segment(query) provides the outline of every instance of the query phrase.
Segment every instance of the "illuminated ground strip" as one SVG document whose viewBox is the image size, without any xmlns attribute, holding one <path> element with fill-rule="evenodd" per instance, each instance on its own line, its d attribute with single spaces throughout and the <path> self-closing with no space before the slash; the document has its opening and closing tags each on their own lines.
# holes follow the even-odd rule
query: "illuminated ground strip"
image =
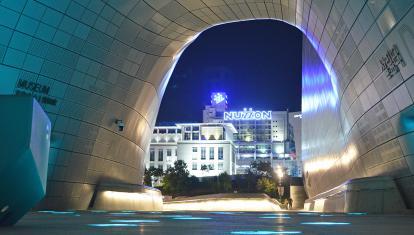
<svg viewBox="0 0 414 235">
<path fill-rule="evenodd" d="M 137 224 L 124 224 L 121 223 L 117 224 L 88 224 L 88 226 L 95 227 L 136 227 L 139 225 Z"/>
<path fill-rule="evenodd" d="M 190 215 L 162 215 L 159 217 L 172 218 L 177 218 L 181 217 L 186 218 L 193 217 Z"/>
<path fill-rule="evenodd" d="M 264 217 L 260 217 L 258 218 L 269 219 L 289 219 L 292 217 L 286 216 L 262 216 Z"/>
<path fill-rule="evenodd" d="M 350 225 L 350 223 L 346 222 L 303 222 L 300 224 L 307 225 Z"/>
<path fill-rule="evenodd" d="M 171 219 L 180 220 L 208 220 L 212 218 L 204 217 L 175 217 Z"/>
<path fill-rule="evenodd" d="M 352 213 L 346 213 L 349 215 L 367 215 L 368 213 L 359 212 L 356 212 Z"/>
<path fill-rule="evenodd" d="M 38 213 L 45 213 L 56 214 L 54 215 L 59 214 L 73 214 L 76 212 L 72 211 L 38 211 Z"/>
<path fill-rule="evenodd" d="M 259 230 L 257 231 L 232 231 L 231 234 L 236 234 L 253 235 L 258 235 L 275 234 L 300 234 L 303 232 L 297 231 L 265 231 Z"/>
<path fill-rule="evenodd" d="M 134 215 L 137 213 L 125 212 L 121 212 L 117 213 L 110 213 L 110 215 L 120 216 L 129 215 Z"/>
<path fill-rule="evenodd" d="M 266 213 L 261 215 L 268 216 L 289 216 L 289 214 L 281 213 Z"/>
<path fill-rule="evenodd" d="M 212 214 L 219 214 L 226 215 L 239 214 L 243 212 L 209 212 Z"/>
<path fill-rule="evenodd" d="M 161 221 L 158 220 L 110 220 L 111 223 L 157 223 Z"/>
<path fill-rule="evenodd" d="M 299 215 L 314 215 L 312 216 L 319 215 L 317 213 L 305 212 L 303 213 L 296 213 Z"/>
</svg>

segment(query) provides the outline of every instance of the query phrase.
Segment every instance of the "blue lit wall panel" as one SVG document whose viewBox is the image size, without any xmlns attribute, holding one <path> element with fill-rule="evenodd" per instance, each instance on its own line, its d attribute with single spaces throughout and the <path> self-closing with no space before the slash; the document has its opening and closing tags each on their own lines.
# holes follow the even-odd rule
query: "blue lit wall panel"
<svg viewBox="0 0 414 235">
<path fill-rule="evenodd" d="M 51 124 L 49 119 L 38 103 L 31 96 L 8 96 L 0 95 L 0 106 L 3 112 L 0 118 L 0 177 L 2 180 L 0 182 L 0 226 L 9 225 L 13 225 L 41 200 L 45 196 L 47 188 L 47 178 L 50 143 Z"/>
<path fill-rule="evenodd" d="M 326 174 L 333 170 L 335 171 L 342 170 L 341 165 L 341 154 L 346 147 L 346 143 L 342 126 L 340 120 L 341 120 L 339 102 L 339 95 L 336 88 L 336 77 L 330 74 L 314 48 L 314 45 L 304 36 L 302 51 L 302 158 L 304 162 L 304 174 L 306 177 L 306 187 L 310 195 L 320 192 L 321 189 L 327 189 L 346 180 L 345 174 L 338 174 L 330 180 L 326 180 Z"/>
</svg>

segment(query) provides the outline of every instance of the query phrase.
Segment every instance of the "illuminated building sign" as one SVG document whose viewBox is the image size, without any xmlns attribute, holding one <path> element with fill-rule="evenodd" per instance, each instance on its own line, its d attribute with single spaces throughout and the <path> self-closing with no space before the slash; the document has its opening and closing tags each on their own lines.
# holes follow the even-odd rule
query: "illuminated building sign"
<svg viewBox="0 0 414 235">
<path fill-rule="evenodd" d="M 222 104 L 226 104 L 227 102 L 227 97 L 226 93 L 222 92 L 215 92 L 211 93 L 211 102 L 213 105 Z"/>
<path fill-rule="evenodd" d="M 238 111 L 224 112 L 224 120 L 271 120 L 272 116 L 272 111 L 253 111 L 252 109 L 248 110 L 244 109 L 246 110 L 240 111 Z"/>
</svg>

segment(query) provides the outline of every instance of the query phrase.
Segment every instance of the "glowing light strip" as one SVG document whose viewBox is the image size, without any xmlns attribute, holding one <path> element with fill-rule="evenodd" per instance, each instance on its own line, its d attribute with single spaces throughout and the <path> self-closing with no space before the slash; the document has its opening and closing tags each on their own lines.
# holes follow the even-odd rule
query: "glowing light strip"
<svg viewBox="0 0 414 235">
<path fill-rule="evenodd" d="M 178 220 L 209 220 L 213 218 L 205 217 L 175 217 L 171 219 Z"/>
<path fill-rule="evenodd" d="M 350 223 L 346 222 L 303 222 L 300 224 L 307 225 L 329 225 L 327 226 L 332 225 L 350 225 Z"/>
<path fill-rule="evenodd" d="M 120 216 L 129 215 L 135 215 L 135 213 L 121 212 L 113 212 L 115 213 L 110 213 L 110 215 Z"/>
<path fill-rule="evenodd" d="M 110 220 L 111 223 L 157 223 L 161 221 L 157 220 L 136 220 L 132 219 L 130 220 Z"/>
<path fill-rule="evenodd" d="M 66 214 L 73 214 L 76 212 L 72 211 L 52 211 L 49 210 L 45 211 L 36 211 L 39 213 L 46 213 L 63 215 Z"/>
<path fill-rule="evenodd" d="M 366 215 L 369 213 L 359 212 L 354 212 L 350 213 L 346 213 L 349 215 Z"/>
<path fill-rule="evenodd" d="M 289 219 L 292 217 L 286 216 L 262 216 L 264 217 L 260 217 L 258 218 L 269 219 Z"/>
<path fill-rule="evenodd" d="M 277 234 L 300 234 L 303 232 L 299 231 L 272 231 L 258 230 L 256 231 L 232 231 L 231 234 L 235 234 L 252 235 L 260 235 Z"/>
<path fill-rule="evenodd" d="M 137 224 L 88 224 L 88 226 L 93 227 L 136 227 L 139 225 Z"/>
</svg>

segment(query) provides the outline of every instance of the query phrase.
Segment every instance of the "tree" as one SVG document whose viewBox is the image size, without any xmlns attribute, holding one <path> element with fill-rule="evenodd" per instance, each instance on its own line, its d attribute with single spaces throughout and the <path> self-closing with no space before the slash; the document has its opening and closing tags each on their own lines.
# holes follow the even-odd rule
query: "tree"
<svg viewBox="0 0 414 235">
<path fill-rule="evenodd" d="M 205 171 L 205 173 L 209 172 L 209 167 L 207 165 L 203 164 L 202 164 L 200 169 L 202 169 L 200 170 L 204 173 Z"/>
<path fill-rule="evenodd" d="M 230 175 L 227 174 L 227 172 L 222 172 L 224 173 L 219 174 L 218 178 L 219 190 L 221 192 L 231 192 L 232 190 L 232 181 Z"/>
<path fill-rule="evenodd" d="M 176 196 L 186 194 L 189 187 L 191 183 L 189 176 L 189 172 L 187 169 L 187 165 L 184 161 L 180 160 L 174 162 L 174 167 L 171 167 L 167 169 L 163 178 L 162 182 L 163 184 L 162 189 L 164 194 L 169 194 L 173 196 Z"/>
<path fill-rule="evenodd" d="M 257 182 L 257 190 L 260 192 L 266 193 L 268 195 L 272 197 L 276 197 L 276 184 L 272 179 L 265 177 L 261 177 Z"/>
<path fill-rule="evenodd" d="M 164 173 L 162 169 L 161 168 L 157 168 L 151 167 L 149 169 L 145 169 L 144 176 L 144 185 L 152 187 L 153 185 L 152 183 L 154 178 L 157 179 L 159 179 L 163 177 Z"/>
<path fill-rule="evenodd" d="M 164 174 L 163 170 L 161 169 L 163 168 L 152 168 L 152 176 L 157 177 L 162 177 Z"/>
<path fill-rule="evenodd" d="M 256 192 L 257 176 L 249 170 L 245 176 L 244 174 L 245 180 L 245 190 L 248 192 Z"/>
<path fill-rule="evenodd" d="M 199 184 L 199 181 L 197 177 L 193 176 L 192 176 L 188 178 L 187 188 L 191 190 L 187 190 L 186 192 L 186 195 L 191 196 L 193 196 L 194 191 L 193 190 L 197 188 L 198 188 Z"/>
<path fill-rule="evenodd" d="M 274 174 L 273 171 L 273 169 L 270 162 L 268 161 L 256 161 L 258 160 L 254 161 L 250 164 L 250 168 L 249 171 L 250 171 L 257 176 L 261 177 L 265 176 L 266 177 L 272 178 Z"/>
<path fill-rule="evenodd" d="M 146 168 L 145 167 L 144 176 L 144 185 L 152 187 L 151 171 Z"/>
<path fill-rule="evenodd" d="M 208 171 L 209 170 L 207 166 L 208 165 L 203 164 L 202 166 L 201 164 L 201 171 Z"/>
<path fill-rule="evenodd" d="M 174 162 L 174 167 L 167 169 L 167 173 L 169 169 L 171 173 L 173 173 L 183 177 L 184 176 L 189 176 L 189 172 L 187 168 L 187 164 L 182 160 L 178 160 Z"/>
</svg>

